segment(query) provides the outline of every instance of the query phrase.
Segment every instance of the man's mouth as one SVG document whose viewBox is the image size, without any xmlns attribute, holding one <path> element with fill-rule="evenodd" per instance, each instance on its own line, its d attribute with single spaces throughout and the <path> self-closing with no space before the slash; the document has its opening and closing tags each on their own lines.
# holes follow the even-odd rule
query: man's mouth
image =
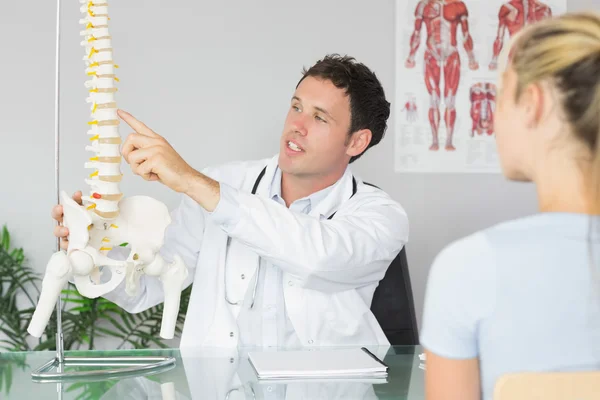
<svg viewBox="0 0 600 400">
<path fill-rule="evenodd" d="M 293 151 L 296 152 L 302 152 L 303 150 L 302 148 L 298 146 L 295 142 L 289 141 L 287 143 L 287 147 Z"/>
</svg>

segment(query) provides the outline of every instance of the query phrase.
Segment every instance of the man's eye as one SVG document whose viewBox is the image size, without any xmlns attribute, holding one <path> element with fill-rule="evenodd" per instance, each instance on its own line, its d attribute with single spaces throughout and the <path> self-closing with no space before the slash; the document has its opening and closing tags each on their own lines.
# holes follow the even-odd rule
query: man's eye
<svg viewBox="0 0 600 400">
<path fill-rule="evenodd" d="M 327 121 L 319 116 L 318 115 L 314 117 L 318 120 L 318 121 L 326 123 Z"/>
</svg>

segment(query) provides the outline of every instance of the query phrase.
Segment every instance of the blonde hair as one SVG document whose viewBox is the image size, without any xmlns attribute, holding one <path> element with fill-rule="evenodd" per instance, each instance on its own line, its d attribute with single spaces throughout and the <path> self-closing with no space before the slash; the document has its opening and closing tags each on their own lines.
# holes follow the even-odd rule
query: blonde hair
<svg viewBox="0 0 600 400">
<path fill-rule="evenodd" d="M 527 85 L 546 80 L 552 82 L 559 92 L 562 109 L 574 135 L 587 145 L 593 156 L 592 177 L 595 191 L 594 212 L 600 211 L 600 13 L 571 13 L 543 20 L 525 28 L 514 38 L 504 61 L 513 68 L 517 76 L 516 100 L 518 101 Z"/>
</svg>

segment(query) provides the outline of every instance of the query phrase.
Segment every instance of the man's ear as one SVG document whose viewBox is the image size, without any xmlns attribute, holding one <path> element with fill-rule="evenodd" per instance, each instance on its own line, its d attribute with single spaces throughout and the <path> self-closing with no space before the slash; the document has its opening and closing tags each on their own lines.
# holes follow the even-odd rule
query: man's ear
<svg viewBox="0 0 600 400">
<path fill-rule="evenodd" d="M 363 129 L 352 133 L 348 141 L 346 154 L 352 157 L 357 156 L 361 154 L 366 150 L 370 143 L 372 138 L 372 134 L 371 130 L 367 129 Z"/>
</svg>

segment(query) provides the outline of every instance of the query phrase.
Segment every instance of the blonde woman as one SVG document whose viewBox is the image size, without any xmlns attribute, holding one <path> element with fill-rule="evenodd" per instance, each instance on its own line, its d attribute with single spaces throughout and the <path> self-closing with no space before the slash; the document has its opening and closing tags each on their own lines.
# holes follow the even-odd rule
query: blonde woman
<svg viewBox="0 0 600 400">
<path fill-rule="evenodd" d="M 600 16 L 596 14 L 569 14 L 536 23 L 526 28 L 513 40 L 501 79 L 501 85 L 495 118 L 498 149 L 504 175 L 512 181 L 531 181 L 536 185 L 539 208 L 538 214 L 497 225 L 451 244 L 438 255 L 431 269 L 426 293 L 421 342 L 426 350 L 426 399 L 491 400 L 495 381 L 506 372 L 600 369 L 600 191 Z"/>
</svg>

